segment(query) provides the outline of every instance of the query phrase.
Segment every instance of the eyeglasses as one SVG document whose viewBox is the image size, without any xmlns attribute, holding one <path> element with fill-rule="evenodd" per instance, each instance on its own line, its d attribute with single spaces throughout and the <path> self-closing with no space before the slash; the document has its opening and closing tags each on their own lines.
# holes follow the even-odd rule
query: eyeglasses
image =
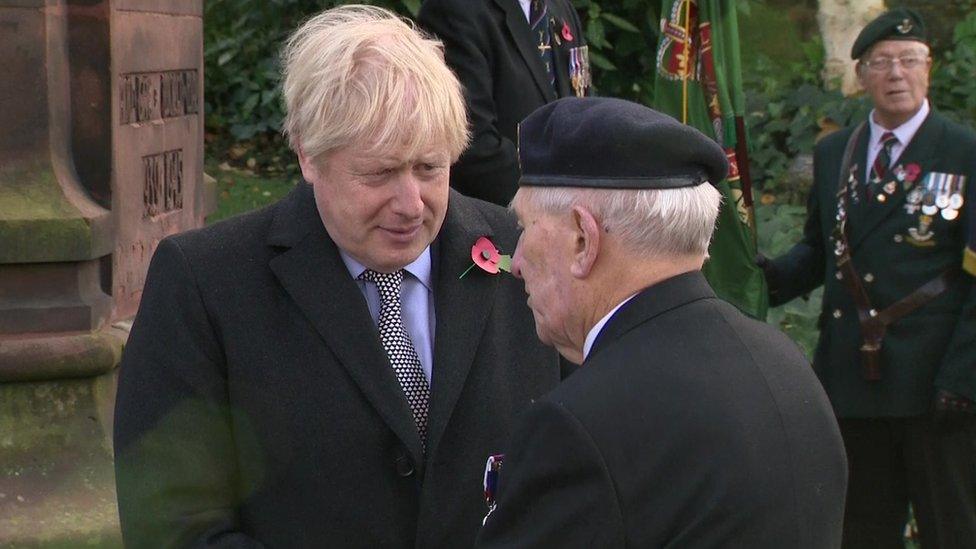
<svg viewBox="0 0 976 549">
<path fill-rule="evenodd" d="M 874 72 L 886 72 L 892 69 L 896 62 L 900 64 L 906 71 L 922 65 L 927 62 L 928 57 L 922 56 L 903 56 L 898 58 L 884 57 L 878 57 L 870 60 L 864 61 L 864 65 L 870 70 Z"/>
</svg>

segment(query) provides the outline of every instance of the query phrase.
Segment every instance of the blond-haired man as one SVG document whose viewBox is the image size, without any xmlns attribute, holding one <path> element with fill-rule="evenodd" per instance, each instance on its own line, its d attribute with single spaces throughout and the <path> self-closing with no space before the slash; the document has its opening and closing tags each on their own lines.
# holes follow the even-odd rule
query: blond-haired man
<svg viewBox="0 0 976 549">
<path fill-rule="evenodd" d="M 515 224 L 503 209 L 449 191 L 449 167 L 468 143 L 461 86 L 444 63 L 440 45 L 387 11 L 360 5 L 331 9 L 307 21 L 288 41 L 284 56 L 285 130 L 299 159 L 305 181 L 280 203 L 211 227 L 167 239 L 158 246 L 122 365 L 116 413 L 116 451 L 120 517 L 127 546 L 426 547 L 471 545 L 482 520 L 481 469 L 485 456 L 502 446 L 516 411 L 557 382 L 557 356 L 535 339 L 520 282 L 476 270 L 458 279 L 471 263 L 472 244 L 485 235 L 504 251 L 515 248 Z"/>
</svg>

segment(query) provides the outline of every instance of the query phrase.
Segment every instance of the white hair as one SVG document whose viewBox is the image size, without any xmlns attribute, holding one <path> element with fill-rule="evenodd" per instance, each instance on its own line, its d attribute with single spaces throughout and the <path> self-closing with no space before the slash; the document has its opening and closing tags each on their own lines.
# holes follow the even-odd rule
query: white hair
<svg viewBox="0 0 976 549">
<path fill-rule="evenodd" d="M 591 212 L 604 230 L 617 238 L 630 252 L 652 256 L 676 257 L 689 255 L 706 257 L 722 199 L 718 190 L 709 183 L 673 189 L 650 189 L 636 190 L 557 187 L 521 187 L 513 201 L 525 201 L 546 214 L 564 213 L 574 206 L 580 206 Z"/>
<path fill-rule="evenodd" d="M 283 131 L 294 151 L 301 147 L 307 157 L 319 158 L 346 146 L 367 143 L 377 149 L 405 146 L 411 154 L 431 144 L 446 146 L 453 162 L 460 156 L 470 140 L 461 85 L 444 60 L 442 44 L 421 31 L 412 23 L 383 8 L 361 5 L 346 5 L 327 10 L 311 18 L 291 35 L 282 52 L 283 88 L 286 110 Z"/>
</svg>

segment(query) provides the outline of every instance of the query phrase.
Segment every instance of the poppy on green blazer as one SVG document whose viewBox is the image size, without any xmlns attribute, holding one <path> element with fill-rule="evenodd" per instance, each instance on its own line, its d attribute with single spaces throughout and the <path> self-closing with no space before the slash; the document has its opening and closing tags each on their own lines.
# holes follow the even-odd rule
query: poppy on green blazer
<svg viewBox="0 0 976 549">
<path fill-rule="evenodd" d="M 852 156 L 851 171 L 860 200 L 848 199 L 847 231 L 852 261 L 873 307 L 880 312 L 946 271 L 960 275 L 944 293 L 888 326 L 881 351 L 882 380 L 869 382 L 863 378 L 860 358 L 861 333 L 854 301 L 839 278 L 831 236 L 837 223 L 838 177 L 844 149 L 855 128 L 848 128 L 826 137 L 815 147 L 814 184 L 808 202 L 808 214 L 803 239 L 787 253 L 771 261 L 767 272 L 773 305 L 784 303 L 824 284 L 823 307 L 820 318 L 820 336 L 813 363 L 839 417 L 903 417 L 923 414 L 930 409 L 935 391 L 940 388 L 976 400 L 976 300 L 971 269 L 963 270 L 971 224 L 976 213 L 976 134 L 932 111 L 884 179 L 873 187 L 869 197 L 863 193 L 868 172 L 866 161 L 869 130 L 862 133 Z M 923 191 L 927 181 L 937 181 L 939 173 L 965 176 L 964 203 L 954 220 L 943 218 L 939 211 L 927 218 L 910 197 L 913 190 Z"/>
</svg>

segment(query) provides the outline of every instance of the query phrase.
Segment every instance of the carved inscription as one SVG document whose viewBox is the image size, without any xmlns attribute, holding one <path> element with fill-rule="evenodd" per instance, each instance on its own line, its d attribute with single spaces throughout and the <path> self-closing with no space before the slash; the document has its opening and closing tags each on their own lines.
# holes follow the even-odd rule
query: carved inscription
<svg viewBox="0 0 976 549">
<path fill-rule="evenodd" d="M 143 156 L 145 217 L 150 217 L 183 208 L 183 153 L 181 149 Z"/>
<path fill-rule="evenodd" d="M 119 100 L 120 108 L 120 119 L 122 124 L 134 124 L 154 120 L 179 117 L 199 113 L 198 73 L 196 69 L 146 73 L 130 73 L 121 75 Z"/>
</svg>

